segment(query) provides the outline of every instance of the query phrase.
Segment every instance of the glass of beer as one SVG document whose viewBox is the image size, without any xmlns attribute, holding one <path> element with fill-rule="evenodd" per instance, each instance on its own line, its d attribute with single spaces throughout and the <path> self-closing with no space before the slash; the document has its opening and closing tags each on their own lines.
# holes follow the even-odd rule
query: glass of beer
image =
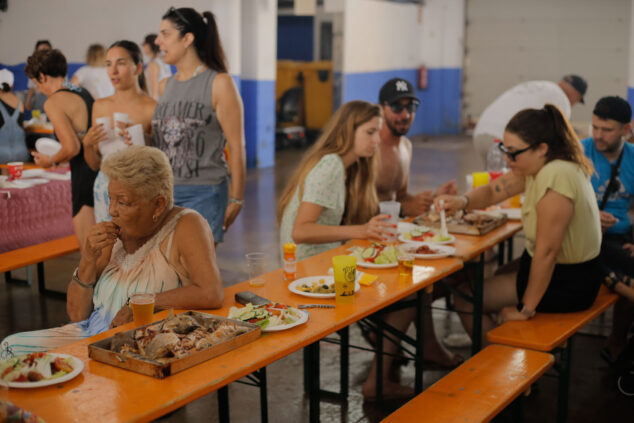
<svg viewBox="0 0 634 423">
<path fill-rule="evenodd" d="M 332 258 L 333 264 L 335 287 L 335 302 L 339 304 L 352 304 L 354 296 L 356 275 L 356 257 L 348 255 L 339 255 Z"/>
<path fill-rule="evenodd" d="M 134 319 L 136 326 L 143 326 L 152 323 L 154 310 L 155 296 L 153 293 L 135 293 L 130 298 L 130 306 L 132 310 Z"/>
<path fill-rule="evenodd" d="M 413 268 L 415 256 L 413 248 L 406 248 L 400 247 L 397 256 L 399 276 L 402 277 L 411 278 L 413 273 Z"/>
</svg>

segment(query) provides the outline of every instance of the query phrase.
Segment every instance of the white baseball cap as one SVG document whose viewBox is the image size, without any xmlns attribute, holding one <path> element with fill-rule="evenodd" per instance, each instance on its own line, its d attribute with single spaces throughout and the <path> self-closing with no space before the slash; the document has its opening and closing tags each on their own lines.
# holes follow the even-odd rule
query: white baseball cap
<svg viewBox="0 0 634 423">
<path fill-rule="evenodd" d="M 5 68 L 5 69 L 0 70 L 0 85 L 4 83 L 8 84 L 9 87 L 12 87 L 14 83 L 14 75 L 10 70 Z"/>
</svg>

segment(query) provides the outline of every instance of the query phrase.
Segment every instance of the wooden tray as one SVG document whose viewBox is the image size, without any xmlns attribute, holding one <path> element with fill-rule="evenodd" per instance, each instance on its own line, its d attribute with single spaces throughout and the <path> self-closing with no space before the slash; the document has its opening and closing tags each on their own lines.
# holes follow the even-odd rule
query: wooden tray
<svg viewBox="0 0 634 423">
<path fill-rule="evenodd" d="M 123 356 L 109 350 L 114 336 L 88 345 L 89 357 L 94 360 L 114 366 L 161 379 L 189 368 L 205 361 L 258 339 L 262 333 L 259 326 L 249 323 L 200 312 L 188 311 L 184 314 L 222 321 L 229 320 L 237 325 L 248 327 L 249 331 L 206 349 L 194 352 L 180 359 L 175 358 L 171 361 L 164 363 L 138 357 Z M 135 328 L 125 333 L 132 333 L 140 328 Z M 153 322 L 152 325 L 163 321 Z"/>
<path fill-rule="evenodd" d="M 483 235 L 504 224 L 508 221 L 507 215 L 502 213 L 496 213 L 475 211 L 471 213 L 482 214 L 486 214 L 495 218 L 491 221 L 481 225 L 475 225 L 462 220 L 456 221 L 449 218 L 447 220 L 447 228 L 450 233 L 473 235 Z M 413 223 L 439 229 L 440 227 L 440 222 L 430 222 L 425 215 L 420 215 L 414 219 Z"/>
</svg>

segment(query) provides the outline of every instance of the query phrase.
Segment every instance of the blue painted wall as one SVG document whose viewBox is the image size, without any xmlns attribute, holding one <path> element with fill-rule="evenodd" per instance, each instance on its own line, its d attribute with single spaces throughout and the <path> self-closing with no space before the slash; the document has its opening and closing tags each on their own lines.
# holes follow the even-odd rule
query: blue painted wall
<svg viewBox="0 0 634 423">
<path fill-rule="evenodd" d="M 314 19 L 311 15 L 306 17 L 300 16 L 278 16 L 277 43 L 277 60 L 288 60 L 313 61 L 313 35 Z"/>
<path fill-rule="evenodd" d="M 432 135 L 461 133 L 461 102 L 462 68 L 439 68 L 428 70 L 428 87 L 425 91 L 417 89 L 416 93 L 421 102 L 416 114 L 414 122 L 410 130 L 409 135 L 427 134 Z M 358 99 L 373 102 L 378 102 L 378 94 L 382 85 L 391 78 L 398 77 L 407 79 L 417 88 L 418 72 L 416 68 L 388 71 L 344 74 L 341 101 L 345 102 Z"/>
<path fill-rule="evenodd" d="M 627 99 L 630 104 L 630 105 L 634 110 L 634 87 L 628 87 L 628 90 Z"/>
<path fill-rule="evenodd" d="M 241 93 L 244 105 L 244 111 L 247 167 L 251 168 L 256 167 L 261 168 L 275 166 L 275 81 L 241 79 Z"/>
<path fill-rule="evenodd" d="M 14 74 L 14 91 L 18 91 L 27 90 L 28 77 L 26 75 L 24 71 L 26 64 L 25 62 L 14 65 L 7 65 L 0 63 L 0 69 L 7 68 Z M 84 63 L 68 63 L 68 74 L 70 78 L 81 66 L 84 66 Z"/>
</svg>

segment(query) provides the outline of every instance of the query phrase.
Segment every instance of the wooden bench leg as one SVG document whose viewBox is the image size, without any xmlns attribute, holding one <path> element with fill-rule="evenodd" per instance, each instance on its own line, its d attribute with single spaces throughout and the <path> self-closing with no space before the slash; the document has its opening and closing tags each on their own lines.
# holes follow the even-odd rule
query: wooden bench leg
<svg viewBox="0 0 634 423">
<path fill-rule="evenodd" d="M 219 421 L 222 423 L 229 423 L 229 403 L 228 386 L 224 386 L 217 391 L 218 398 L 219 416 Z"/>
<path fill-rule="evenodd" d="M 320 420 L 320 388 L 319 341 L 317 341 L 305 348 L 307 357 L 308 369 L 309 406 L 309 421 L 312 423 L 318 423 Z"/>
<path fill-rule="evenodd" d="M 557 422 L 560 423 L 566 423 L 568 415 L 568 407 L 569 391 L 571 368 L 572 337 L 568 341 L 566 346 L 561 350 L 560 357 L 559 382 L 558 385 L 558 399 Z"/>
<path fill-rule="evenodd" d="M 268 423 L 268 411 L 267 390 L 266 367 L 264 367 L 255 373 L 256 377 L 258 378 L 260 391 L 261 418 L 261 423 Z"/>
<path fill-rule="evenodd" d="M 474 355 L 480 351 L 482 343 L 482 325 L 483 303 L 484 270 L 485 261 L 484 254 L 481 254 L 476 266 L 476 277 L 473 295 L 473 317 L 472 354 Z"/>
<path fill-rule="evenodd" d="M 424 352 L 424 306 L 425 296 L 421 290 L 417 291 L 416 318 L 416 349 L 415 372 L 415 394 L 421 393 L 423 389 L 423 374 Z"/>
</svg>

